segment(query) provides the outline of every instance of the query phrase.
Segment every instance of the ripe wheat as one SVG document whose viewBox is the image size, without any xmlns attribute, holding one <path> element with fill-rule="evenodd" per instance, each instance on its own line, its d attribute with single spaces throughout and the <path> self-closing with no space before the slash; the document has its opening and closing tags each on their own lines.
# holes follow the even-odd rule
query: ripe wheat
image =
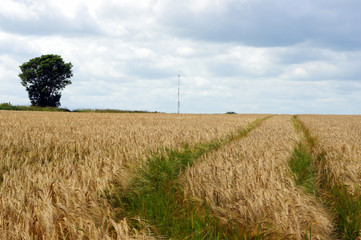
<svg viewBox="0 0 361 240">
<path fill-rule="evenodd" d="M 251 235 L 256 236 L 260 234 L 269 239 L 303 239 L 312 234 L 312 239 L 331 239 L 332 231 L 332 221 L 330 216 L 321 204 L 312 197 L 305 194 L 300 188 L 296 187 L 288 166 L 288 161 L 295 145 L 299 140 L 290 120 L 290 116 L 277 116 L 263 122 L 261 126 L 252 131 L 244 138 L 206 156 L 197 164 L 187 170 L 185 176 L 185 192 L 188 197 L 198 199 L 199 201 L 206 200 L 225 224 L 239 224 Z"/>
<path fill-rule="evenodd" d="M 244 127 L 250 122 L 262 116 L 256 115 L 194 115 L 136 114 L 60 113 L 36 112 L 0 112 L 0 239 L 127 239 L 147 239 L 151 238 L 147 232 L 139 232 L 129 228 L 125 218 L 117 222 L 111 207 L 104 197 L 105 191 L 113 191 L 114 184 L 126 186 L 132 169 L 148 156 L 165 148 L 179 148 L 184 144 L 192 144 L 202 141 L 208 141 L 226 134 L 237 128 Z"/>
</svg>

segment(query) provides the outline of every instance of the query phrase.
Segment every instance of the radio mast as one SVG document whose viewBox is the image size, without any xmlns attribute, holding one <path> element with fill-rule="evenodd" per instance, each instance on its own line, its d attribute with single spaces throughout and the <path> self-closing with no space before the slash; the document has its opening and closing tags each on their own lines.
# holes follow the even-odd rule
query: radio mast
<svg viewBox="0 0 361 240">
<path fill-rule="evenodd" d="M 178 75 L 178 109 L 177 113 L 179 114 L 180 112 L 180 72 Z"/>
</svg>

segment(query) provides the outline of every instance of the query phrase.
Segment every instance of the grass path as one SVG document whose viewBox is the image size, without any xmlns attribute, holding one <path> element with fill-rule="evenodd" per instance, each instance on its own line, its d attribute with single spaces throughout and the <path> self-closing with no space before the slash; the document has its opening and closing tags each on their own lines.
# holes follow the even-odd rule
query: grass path
<svg viewBox="0 0 361 240">
<path fill-rule="evenodd" d="M 302 186 L 306 192 L 311 193 L 319 197 L 324 204 L 330 208 L 334 216 L 334 222 L 337 238 L 349 240 L 359 239 L 360 235 L 361 215 L 361 195 L 358 193 L 352 194 L 348 192 L 346 186 L 337 179 L 331 177 L 327 170 L 326 166 L 327 162 L 326 153 L 318 146 L 316 137 L 312 135 L 304 123 L 294 116 L 293 121 L 296 129 L 304 135 L 305 139 L 295 150 L 293 159 L 291 159 L 290 164 L 292 170 L 295 174 L 296 178 L 296 183 Z"/>
<path fill-rule="evenodd" d="M 295 148 L 289 163 L 291 169 L 294 174 L 295 182 L 297 185 L 301 186 L 306 193 L 316 196 L 320 196 L 319 190 L 317 184 L 317 175 L 316 171 L 313 157 L 311 153 L 311 149 L 310 149 L 308 140 L 309 136 L 309 132 L 306 134 L 305 130 L 301 126 L 301 124 L 295 115 L 291 119 L 295 127 L 296 132 L 302 137 L 300 141 Z"/>
<path fill-rule="evenodd" d="M 166 154 L 154 156 L 147 160 L 146 165 L 139 169 L 136 176 L 127 190 L 121 190 L 114 194 L 107 196 L 113 207 L 120 210 L 118 213 L 119 218 L 127 217 L 131 223 L 132 227 L 141 229 L 144 222 L 150 225 L 153 233 L 157 236 L 161 236 L 170 239 L 243 239 L 248 238 L 245 233 L 233 226 L 228 226 L 220 225 L 218 220 L 212 213 L 209 207 L 203 204 L 202 206 L 189 200 L 184 197 L 182 188 L 178 181 L 178 177 L 185 168 L 191 165 L 204 154 L 222 147 L 245 136 L 269 117 L 258 119 L 249 124 L 247 128 L 239 130 L 230 134 L 223 138 L 204 143 L 197 144 L 193 146 L 186 146 L 181 150 L 167 150 Z M 146 220 L 139 222 L 138 218 Z"/>
</svg>

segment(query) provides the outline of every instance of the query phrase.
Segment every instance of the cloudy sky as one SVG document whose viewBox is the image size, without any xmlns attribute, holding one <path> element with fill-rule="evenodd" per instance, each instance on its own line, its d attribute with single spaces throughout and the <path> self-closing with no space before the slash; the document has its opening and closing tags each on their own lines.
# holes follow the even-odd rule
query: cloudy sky
<svg viewBox="0 0 361 240">
<path fill-rule="evenodd" d="M 66 62 L 73 62 L 73 84 L 62 90 L 61 106 L 71 109 L 82 108 L 105 108 L 170 112 L 177 112 L 177 84 L 179 71 L 181 76 L 181 113 L 223 113 L 231 110 L 240 113 L 292 113 L 361 114 L 361 0 L 192 0 L 61 0 L 1 0 L 0 21 L 0 102 L 10 102 L 17 105 L 30 105 L 28 96 L 18 77 L 20 65 L 32 58 L 47 54 L 60 54 Z"/>
</svg>

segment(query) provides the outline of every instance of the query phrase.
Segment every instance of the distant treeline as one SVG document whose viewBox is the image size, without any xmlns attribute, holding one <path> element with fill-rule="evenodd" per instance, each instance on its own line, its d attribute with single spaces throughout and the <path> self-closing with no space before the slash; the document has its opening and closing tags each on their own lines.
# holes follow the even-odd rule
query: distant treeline
<svg viewBox="0 0 361 240">
<path fill-rule="evenodd" d="M 126 110 L 108 109 L 75 109 L 77 110 L 73 110 L 73 112 L 91 112 L 108 113 L 158 113 L 157 111 L 153 112 L 140 110 Z"/>
<path fill-rule="evenodd" d="M 77 109 L 72 111 L 68 109 L 64 108 L 50 107 L 28 106 L 25 106 L 13 105 L 10 103 L 1 103 L 0 106 L 0 110 L 4 110 L 23 111 L 42 111 L 63 112 L 87 112 L 108 113 L 157 113 L 157 111 L 153 112 L 138 110 L 132 111 L 134 110 L 126 110 L 106 109 Z"/>
</svg>

